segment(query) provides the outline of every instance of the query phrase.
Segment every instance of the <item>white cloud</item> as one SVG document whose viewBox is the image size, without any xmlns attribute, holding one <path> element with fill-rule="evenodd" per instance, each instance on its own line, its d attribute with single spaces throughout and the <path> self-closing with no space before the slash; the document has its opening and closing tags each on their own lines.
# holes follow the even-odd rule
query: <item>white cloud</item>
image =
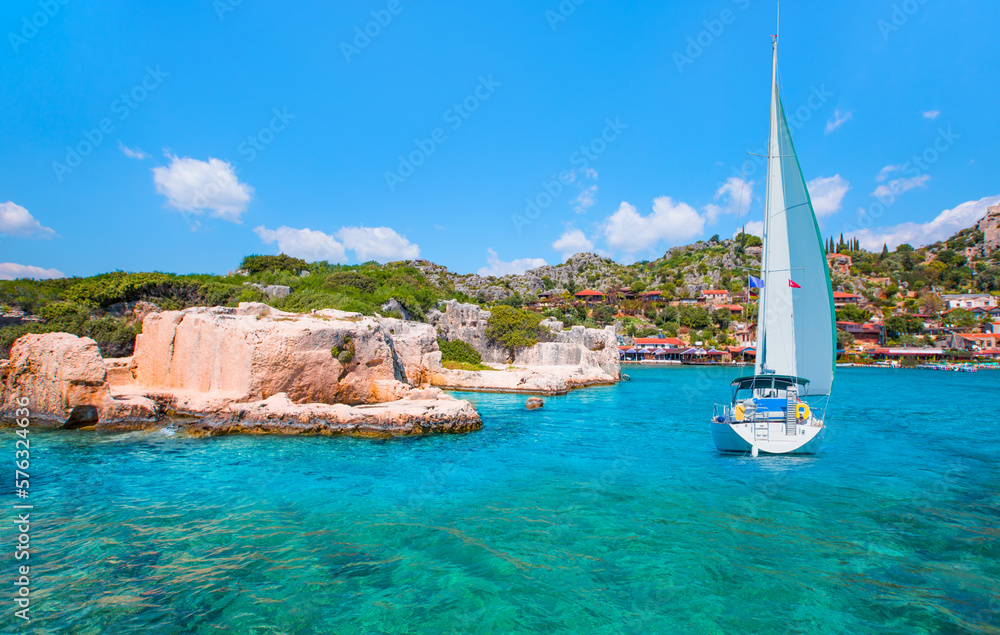
<svg viewBox="0 0 1000 635">
<path fill-rule="evenodd" d="M 490 276 L 501 277 L 505 275 L 520 275 L 524 273 L 528 270 L 544 266 L 547 264 L 545 260 L 540 258 L 526 258 L 518 259 L 508 262 L 502 261 L 495 250 L 491 248 L 487 250 L 487 266 L 483 267 L 478 270 L 479 276 Z"/>
<path fill-rule="evenodd" d="M 645 216 L 639 214 L 636 207 L 626 202 L 622 203 L 618 210 L 607 219 L 604 228 L 604 234 L 609 245 L 618 250 L 628 253 L 634 253 L 648 249 L 662 241 L 682 241 L 696 237 L 704 231 L 706 219 L 690 206 L 681 202 L 675 203 L 670 197 L 662 196 L 655 199 L 652 214 Z"/>
<path fill-rule="evenodd" d="M 715 223 L 718 217 L 723 214 L 737 214 L 748 210 L 754 185 L 754 181 L 745 181 L 738 177 L 729 177 L 725 183 L 717 190 L 713 198 L 717 203 L 706 205 L 704 209 L 710 223 Z M 719 205 L 718 201 L 726 200 L 724 205 Z"/>
<path fill-rule="evenodd" d="M 879 173 L 876 177 L 876 182 L 884 182 L 888 177 L 892 173 L 899 170 L 903 169 L 904 165 L 887 165 L 881 169 Z"/>
<path fill-rule="evenodd" d="M 138 148 L 133 149 L 128 147 L 119 139 L 119 149 L 129 158 L 139 160 L 143 160 L 149 157 L 149 155 Z"/>
<path fill-rule="evenodd" d="M 0 234 L 16 237 L 29 238 L 42 238 L 47 239 L 55 236 L 55 231 L 42 225 L 23 207 L 10 201 L 0 204 Z"/>
<path fill-rule="evenodd" d="M 923 113 L 923 117 L 926 119 L 933 120 L 937 118 L 941 114 L 940 111 L 935 110 L 931 110 Z"/>
<path fill-rule="evenodd" d="M 405 237 L 388 227 L 344 227 L 332 235 L 308 228 L 298 229 L 285 226 L 272 230 L 260 225 L 253 230 L 265 244 L 277 243 L 279 249 L 282 253 L 311 262 L 324 260 L 334 263 L 344 263 L 348 261 L 346 250 L 354 251 L 357 260 L 361 262 L 372 260 L 384 262 L 419 258 L 420 250 L 418 245 L 410 243 Z"/>
<path fill-rule="evenodd" d="M 34 266 L 17 264 L 9 263 L 0 263 L 0 280 L 12 280 L 25 278 L 34 279 L 48 279 L 61 278 L 65 277 L 63 273 L 55 269 L 46 269 Z"/>
<path fill-rule="evenodd" d="M 325 260 L 332 263 L 343 263 L 347 262 L 344 245 L 331 236 L 321 231 L 308 229 L 297 229 L 284 226 L 271 230 L 259 225 L 254 231 L 266 245 L 276 242 L 280 251 L 290 256 L 312 262 Z"/>
<path fill-rule="evenodd" d="M 419 257 L 420 251 L 419 246 L 411 243 L 405 238 L 389 227 L 362 227 L 344 227 L 335 235 L 343 242 L 345 247 L 355 252 L 359 261 L 365 262 L 371 260 L 382 262 L 401 260 L 411 260 Z"/>
<path fill-rule="evenodd" d="M 960 230 L 970 227 L 981 219 L 986 214 L 988 207 L 1000 203 L 1000 195 L 974 201 L 970 201 L 940 213 L 937 217 L 926 223 L 903 223 L 895 226 L 861 230 L 854 233 L 854 237 L 859 239 L 862 247 L 869 250 L 880 250 L 884 243 L 891 249 L 895 249 L 898 245 L 907 243 L 917 247 L 949 238 Z"/>
<path fill-rule="evenodd" d="M 825 131 L 827 135 L 831 133 L 853 118 L 853 111 L 841 112 L 840 108 L 836 108 L 834 113 L 828 122 Z"/>
<path fill-rule="evenodd" d="M 595 184 L 582 190 L 581 193 L 571 202 L 575 203 L 574 211 L 579 214 L 585 213 L 588 209 L 596 204 L 596 195 L 599 187 Z"/>
<path fill-rule="evenodd" d="M 838 174 L 831 177 L 819 177 L 808 182 L 807 186 L 815 213 L 820 218 L 834 214 L 841 209 L 843 200 L 850 187 L 849 182 Z"/>
<path fill-rule="evenodd" d="M 887 202 L 895 200 L 901 194 L 916 188 L 927 188 L 927 182 L 932 178 L 928 175 L 913 176 L 915 177 L 894 179 L 885 184 L 877 187 L 871 195 L 878 198 L 883 202 Z"/>
<path fill-rule="evenodd" d="M 239 223 L 254 192 L 251 186 L 239 182 L 232 164 L 212 157 L 207 162 L 187 157 L 183 158 L 168 155 L 171 160 L 169 167 L 158 167 L 153 170 L 157 192 L 167 197 L 169 205 L 178 210 L 199 214 L 211 209 L 211 215 L 232 222 Z"/>
<path fill-rule="evenodd" d="M 560 252 L 563 259 L 564 260 L 578 253 L 587 252 L 591 252 L 594 248 L 594 243 L 588 239 L 582 230 L 572 228 L 568 228 L 552 245 L 553 249 Z"/>
</svg>

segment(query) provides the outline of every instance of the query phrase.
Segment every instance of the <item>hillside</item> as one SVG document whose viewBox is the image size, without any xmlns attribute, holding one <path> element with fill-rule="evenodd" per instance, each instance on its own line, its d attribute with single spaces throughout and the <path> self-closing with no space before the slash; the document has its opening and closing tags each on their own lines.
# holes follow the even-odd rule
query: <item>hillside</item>
<svg viewBox="0 0 1000 635">
<path fill-rule="evenodd" d="M 615 323 L 627 334 L 678 333 L 719 345 L 734 343 L 735 327 L 747 327 L 740 315 L 724 314 L 712 307 L 677 307 L 677 300 L 697 298 L 706 289 L 726 289 L 746 303 L 746 275 L 759 270 L 760 238 L 742 234 L 733 239 L 703 241 L 670 249 L 659 259 L 625 265 L 591 253 L 576 254 L 563 263 L 498 278 L 452 272 L 445 267 L 423 260 L 384 264 L 332 265 L 325 262 L 308 263 L 288 256 L 247 256 L 236 273 L 223 276 L 114 272 L 86 278 L 0 281 L 0 356 L 6 356 L 11 342 L 28 332 L 64 331 L 95 338 L 106 356 L 129 355 L 143 316 L 148 312 L 204 305 L 234 305 L 246 301 L 263 301 L 281 310 L 302 312 L 326 307 L 369 314 L 397 315 L 420 320 L 442 300 L 451 299 L 488 305 L 526 306 L 565 323 L 593 326 Z M 893 251 L 869 252 L 849 243 L 829 241 L 833 289 L 861 296 L 865 310 L 846 307 L 839 320 L 885 319 L 897 314 L 935 316 L 943 309 L 942 293 L 1000 292 L 1000 265 L 996 248 L 991 249 L 980 226 L 961 231 L 945 241 L 917 249 L 905 244 Z M 609 295 L 599 307 L 575 301 L 573 294 L 589 288 Z M 657 291 L 661 299 L 654 303 L 642 299 L 642 292 Z M 752 305 L 743 314 L 752 317 Z"/>
</svg>

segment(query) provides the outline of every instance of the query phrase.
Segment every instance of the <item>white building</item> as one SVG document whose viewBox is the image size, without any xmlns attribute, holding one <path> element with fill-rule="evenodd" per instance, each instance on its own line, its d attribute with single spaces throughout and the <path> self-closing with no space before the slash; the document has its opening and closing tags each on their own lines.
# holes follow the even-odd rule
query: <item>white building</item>
<svg viewBox="0 0 1000 635">
<path fill-rule="evenodd" d="M 942 295 L 941 297 L 947 304 L 948 309 L 960 308 L 968 310 L 977 308 L 982 309 L 989 309 L 998 307 L 998 298 L 989 294 L 952 294 L 950 295 Z"/>
</svg>

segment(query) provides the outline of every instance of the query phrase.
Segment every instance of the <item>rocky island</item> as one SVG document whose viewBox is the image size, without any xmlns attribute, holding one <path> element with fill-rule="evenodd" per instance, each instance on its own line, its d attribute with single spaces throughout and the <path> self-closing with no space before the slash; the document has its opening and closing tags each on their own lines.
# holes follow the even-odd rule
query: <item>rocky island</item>
<svg viewBox="0 0 1000 635">
<path fill-rule="evenodd" d="M 552 340 L 524 348 L 508 368 L 499 362 L 504 353 L 486 338 L 472 337 L 486 314 L 476 306 L 447 303 L 444 312 L 435 311 L 430 324 L 328 309 L 302 314 L 279 311 L 267 305 L 250 302 L 235 307 L 195 308 L 146 314 L 131 357 L 103 359 L 94 340 L 65 333 L 28 334 L 15 341 L 8 360 L 0 360 L 0 417 L 11 422 L 19 399 L 28 396 L 33 420 L 48 426 L 127 430 L 177 425 L 192 435 L 253 434 L 295 434 L 383 436 L 476 431 L 482 426 L 480 416 L 469 402 L 449 396 L 441 388 L 556 394 L 574 387 L 618 381 L 619 371 L 613 331 L 578 327 L 566 332 L 559 323 L 547 324 Z M 450 370 L 442 364 L 438 337 L 466 334 L 494 365 L 489 371 Z"/>
</svg>

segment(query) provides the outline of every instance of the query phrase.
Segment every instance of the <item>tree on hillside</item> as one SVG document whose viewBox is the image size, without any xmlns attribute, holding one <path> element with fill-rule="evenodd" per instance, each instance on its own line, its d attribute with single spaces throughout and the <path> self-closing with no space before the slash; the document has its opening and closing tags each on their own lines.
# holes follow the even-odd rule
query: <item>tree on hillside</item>
<svg viewBox="0 0 1000 635">
<path fill-rule="evenodd" d="M 970 328 L 978 323 L 978 321 L 974 313 L 971 312 L 964 309 L 955 309 L 948 313 L 944 320 L 946 324 L 961 328 Z"/>
<path fill-rule="evenodd" d="M 943 302 L 938 295 L 931 293 L 925 293 L 920 299 L 919 305 L 923 313 L 929 315 L 935 315 L 941 311 L 943 307 Z"/>
<path fill-rule="evenodd" d="M 869 311 L 860 308 L 855 304 L 847 304 L 836 312 L 837 321 L 842 321 L 858 323 L 862 323 L 867 321 L 874 315 Z"/>
<path fill-rule="evenodd" d="M 885 327 L 886 337 L 890 339 L 897 340 L 903 335 L 915 335 L 923 332 L 923 322 L 918 318 L 908 315 L 903 316 L 895 316 L 887 318 L 884 323 Z"/>
<path fill-rule="evenodd" d="M 603 326 L 612 323 L 614 320 L 614 316 L 615 312 L 612 307 L 606 304 L 602 304 L 595 307 L 592 311 L 592 317 L 594 321 Z"/>
<path fill-rule="evenodd" d="M 709 326 L 712 322 L 709 312 L 704 307 L 690 306 L 681 307 L 680 314 L 680 323 L 684 326 L 695 329 L 703 329 Z"/>
<path fill-rule="evenodd" d="M 486 336 L 491 340 L 502 345 L 508 352 L 508 362 L 512 364 L 518 349 L 532 346 L 537 343 L 543 335 L 543 329 L 539 325 L 542 318 L 539 314 L 504 305 L 492 307 L 490 317 L 487 323 Z"/>
</svg>

